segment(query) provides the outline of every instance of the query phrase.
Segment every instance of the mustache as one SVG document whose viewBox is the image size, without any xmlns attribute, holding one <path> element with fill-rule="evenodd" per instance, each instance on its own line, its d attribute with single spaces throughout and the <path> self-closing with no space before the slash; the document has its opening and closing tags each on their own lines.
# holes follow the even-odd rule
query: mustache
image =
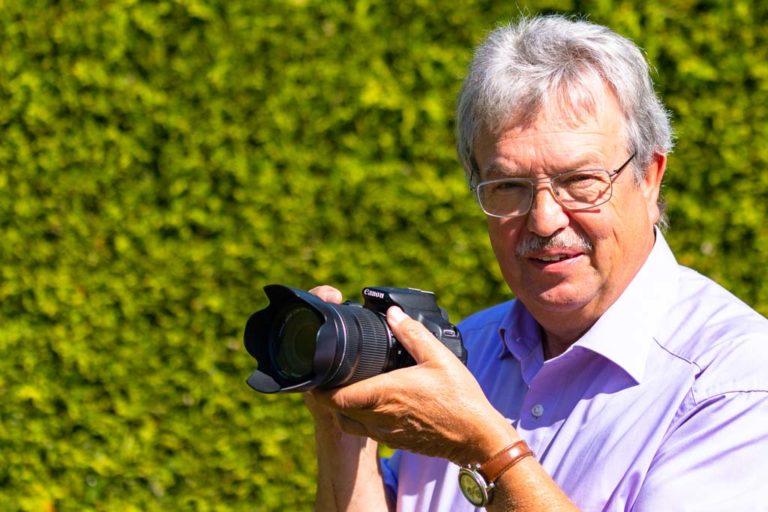
<svg viewBox="0 0 768 512">
<path fill-rule="evenodd" d="M 519 242 L 516 248 L 516 255 L 520 257 L 524 257 L 530 254 L 547 250 L 556 249 L 574 249 L 583 252 L 590 252 L 593 248 L 593 243 L 583 234 L 571 231 L 563 231 L 548 237 L 541 237 L 537 235 L 531 234 Z"/>
</svg>

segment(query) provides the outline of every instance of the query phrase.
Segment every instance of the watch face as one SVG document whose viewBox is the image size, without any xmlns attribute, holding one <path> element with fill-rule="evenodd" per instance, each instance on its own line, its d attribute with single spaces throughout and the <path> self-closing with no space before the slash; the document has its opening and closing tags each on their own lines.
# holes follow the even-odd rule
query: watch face
<svg viewBox="0 0 768 512">
<path fill-rule="evenodd" d="M 484 506 L 487 502 L 487 495 L 485 486 L 478 481 L 478 478 L 482 478 L 474 472 L 465 468 L 461 468 L 459 475 L 459 485 L 463 494 L 470 503 L 475 506 L 478 507 Z"/>
</svg>

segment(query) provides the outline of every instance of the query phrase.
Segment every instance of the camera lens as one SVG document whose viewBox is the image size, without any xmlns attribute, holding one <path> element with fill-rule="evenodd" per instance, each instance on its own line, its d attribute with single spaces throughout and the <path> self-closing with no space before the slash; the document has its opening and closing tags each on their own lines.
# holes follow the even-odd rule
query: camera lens
<svg viewBox="0 0 768 512">
<path fill-rule="evenodd" d="M 316 344 L 317 333 L 322 325 L 322 318 L 313 310 L 301 304 L 293 304 L 284 310 L 273 325 L 273 330 L 270 341 L 273 364 L 282 377 L 290 381 L 298 381 L 309 378 L 313 371 L 313 362 Z"/>
<path fill-rule="evenodd" d="M 396 341 L 386 322 L 384 310 L 374 310 L 355 303 L 332 304 L 304 291 L 279 285 L 270 285 L 264 288 L 270 301 L 267 307 L 251 315 L 246 325 L 244 339 L 247 350 L 258 361 L 258 367 L 247 380 L 250 386 L 259 391 L 269 393 L 284 391 L 305 391 L 317 388 L 326 389 L 350 384 L 402 366 L 413 364 L 412 360 Z"/>
</svg>

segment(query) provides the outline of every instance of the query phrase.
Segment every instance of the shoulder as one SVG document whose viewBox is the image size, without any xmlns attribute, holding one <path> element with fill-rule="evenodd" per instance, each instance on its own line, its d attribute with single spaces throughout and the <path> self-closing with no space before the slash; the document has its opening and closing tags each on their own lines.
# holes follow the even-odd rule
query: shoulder
<svg viewBox="0 0 768 512">
<path fill-rule="evenodd" d="M 474 332 L 487 330 L 488 329 L 493 329 L 497 330 L 501 325 L 505 318 L 509 313 L 515 301 L 511 300 L 496 305 L 473 314 L 461 321 L 458 325 L 459 330 L 466 336 Z"/>
<path fill-rule="evenodd" d="M 688 268 L 681 267 L 678 298 L 673 310 L 669 312 L 665 334 L 658 340 L 665 350 L 693 365 L 697 373 L 693 389 L 697 402 L 728 393 L 758 391 L 768 391 L 768 374 L 765 370 L 768 365 L 768 320 L 714 281 Z"/>
<path fill-rule="evenodd" d="M 485 353 L 485 350 L 496 350 L 497 343 L 501 343 L 501 339 L 499 335 L 500 329 L 504 324 L 509 322 L 509 316 L 515 302 L 514 300 L 501 303 L 473 314 L 460 322 L 457 326 L 462 336 L 465 346 L 474 359 L 481 353 Z"/>
</svg>

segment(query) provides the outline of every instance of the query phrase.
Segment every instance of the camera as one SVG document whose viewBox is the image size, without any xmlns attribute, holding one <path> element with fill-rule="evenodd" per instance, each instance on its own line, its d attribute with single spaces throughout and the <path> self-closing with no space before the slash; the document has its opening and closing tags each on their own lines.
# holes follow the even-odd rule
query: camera
<svg viewBox="0 0 768 512">
<path fill-rule="evenodd" d="M 386 310 L 392 306 L 398 306 L 407 314 L 420 322 L 465 364 L 467 356 L 459 331 L 449 322 L 447 313 L 437 305 L 435 295 L 431 292 L 409 288 L 367 287 L 363 289 L 364 304 L 347 301 L 340 305 L 328 303 L 309 293 L 282 285 L 273 284 L 263 288 L 270 302 L 266 308 L 251 315 L 245 327 L 244 342 L 247 352 L 257 360 L 258 365 L 247 381 L 252 388 L 262 393 L 295 392 L 344 386 L 388 371 L 413 365 L 415 361 L 395 338 L 386 321 Z"/>
</svg>

